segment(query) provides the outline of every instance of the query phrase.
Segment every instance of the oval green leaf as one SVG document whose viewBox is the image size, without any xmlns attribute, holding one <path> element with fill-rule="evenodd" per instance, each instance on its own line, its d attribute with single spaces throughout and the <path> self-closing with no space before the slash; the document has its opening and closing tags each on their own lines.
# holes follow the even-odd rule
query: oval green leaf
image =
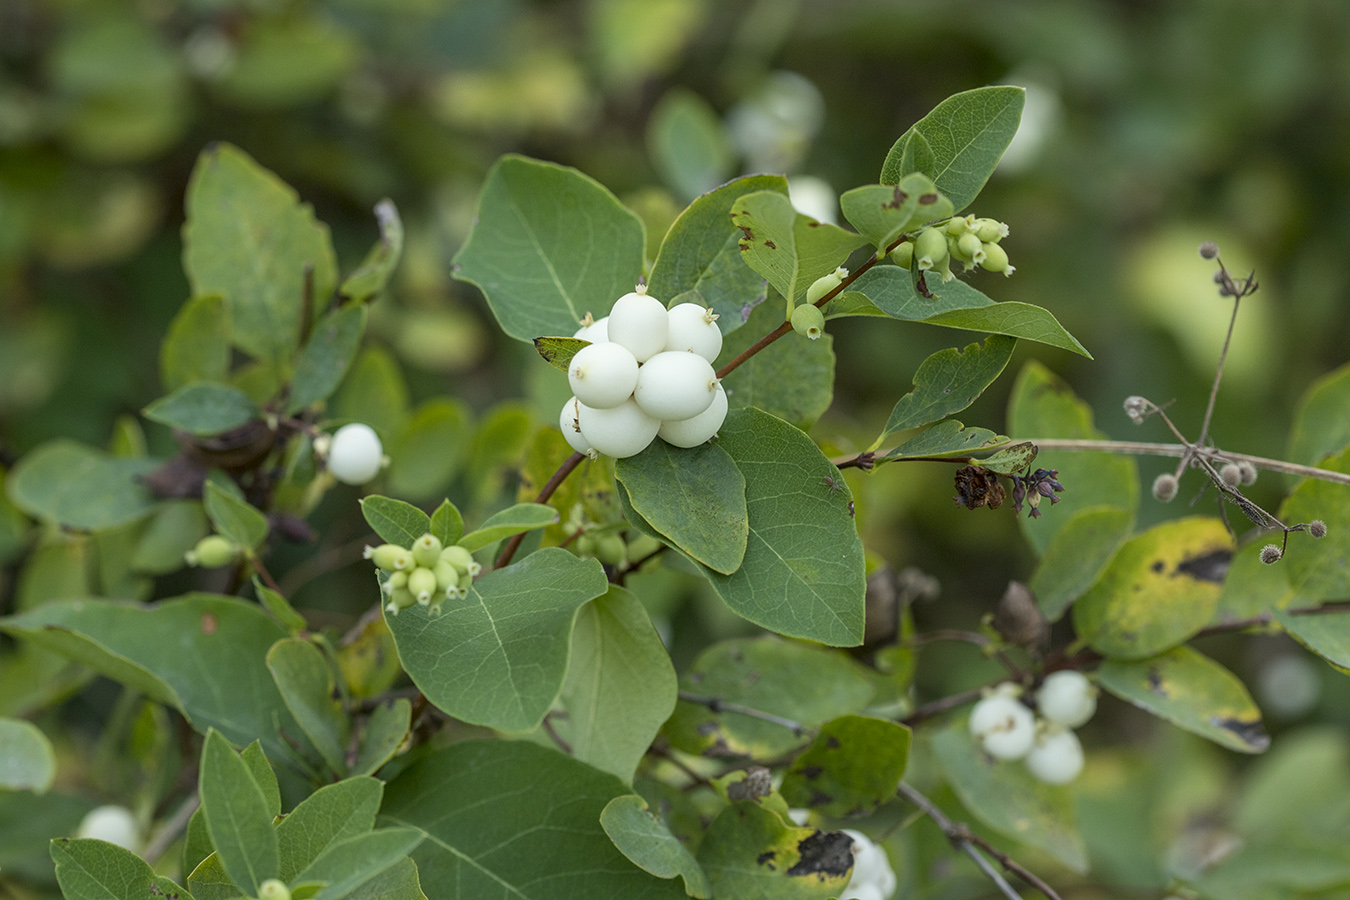
<svg viewBox="0 0 1350 900">
<path fill-rule="evenodd" d="M 51 744 L 41 730 L 29 722 L 14 719 L 0 718 L 0 789 L 12 791 L 24 790 L 40 794 L 44 793 L 50 788 L 56 773 L 56 758 Z"/>
<path fill-rule="evenodd" d="M 363 515 L 370 526 L 384 541 L 408 548 L 431 528 L 431 519 L 426 513 L 409 503 L 380 495 L 372 495 L 361 499 L 360 503 Z"/>
<path fill-rule="evenodd" d="M 809 747 L 794 760 L 783 780 L 781 793 L 790 806 L 814 810 L 834 818 L 869 815 L 893 798 L 907 765 L 911 730 L 892 721 L 849 714 L 825 723 Z"/>
<path fill-rule="evenodd" d="M 625 795 L 613 799 L 605 806 L 600 818 L 602 827 L 618 849 L 633 863 L 651 874 L 664 879 L 683 878 L 687 895 L 696 898 L 711 898 L 711 888 L 705 874 L 692 854 L 671 832 L 666 823 L 650 810 L 646 801 L 638 795 Z"/>
<path fill-rule="evenodd" d="M 472 552 L 513 535 L 546 527 L 557 522 L 559 518 L 557 511 L 547 504 L 529 503 L 520 503 L 492 515 L 478 528 L 460 538 L 459 544 Z"/>
<path fill-rule="evenodd" d="M 65 439 L 57 439 L 41 445 L 27 454 L 10 472 L 4 483 L 9 500 L 21 510 L 34 518 L 81 530 L 108 529 L 131 522 L 147 514 L 155 506 L 155 499 L 139 479 L 158 465 L 154 460 L 114 457 L 96 449 Z"/>
</svg>

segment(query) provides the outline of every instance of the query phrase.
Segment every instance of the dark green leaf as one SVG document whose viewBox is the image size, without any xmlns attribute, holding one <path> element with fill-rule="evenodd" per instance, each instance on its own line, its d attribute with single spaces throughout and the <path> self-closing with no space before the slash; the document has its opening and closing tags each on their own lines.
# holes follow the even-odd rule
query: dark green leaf
<svg viewBox="0 0 1350 900">
<path fill-rule="evenodd" d="M 730 373 L 724 381 L 730 408 L 735 409 L 754 407 L 783 419 L 803 429 L 809 428 L 830 406 L 833 396 L 835 359 L 832 337 L 827 333 L 815 341 L 790 333 L 760 351 Z M 762 303 L 750 313 L 746 327 L 727 337 L 718 361 L 725 364 L 782 324 L 782 308 L 776 303 Z"/>
<path fill-rule="evenodd" d="M 1007 301 L 983 307 L 954 310 L 925 317 L 924 323 L 960 329 L 1008 335 L 1071 351 L 1091 359 L 1091 354 L 1061 326 L 1053 314 L 1041 307 L 1015 301 Z"/>
<path fill-rule="evenodd" d="M 33 449 L 11 470 L 5 481 L 6 494 L 16 507 L 34 518 L 81 530 L 97 530 L 115 527 L 141 518 L 154 507 L 155 500 L 139 479 L 157 466 L 154 460 L 118 458 L 78 443 L 58 438 Z"/>
<path fill-rule="evenodd" d="M 911 733 L 908 728 L 887 720 L 850 715 L 827 722 L 806 750 L 795 759 L 784 778 L 781 790 L 784 799 L 792 806 L 814 810 L 835 818 L 871 814 L 894 797 L 907 764 Z"/>
<path fill-rule="evenodd" d="M 401 256 L 404 243 L 404 228 L 394 203 L 388 199 L 383 199 L 376 204 L 374 211 L 380 230 L 380 237 L 360 266 L 343 280 L 339 293 L 353 303 L 362 303 L 378 295 L 387 284 Z"/>
<path fill-rule="evenodd" d="M 135 571 L 155 575 L 167 574 L 184 568 L 184 554 L 209 532 L 208 521 L 201 503 L 195 500 L 166 500 L 161 502 L 142 533 L 130 558 L 130 566 Z"/>
<path fill-rule="evenodd" d="M 631 862 L 659 878 L 672 879 L 678 876 L 683 879 L 688 897 L 711 898 L 711 889 L 706 876 L 692 854 L 671 832 L 665 823 L 649 809 L 647 802 L 637 795 L 625 795 L 613 799 L 605 807 L 600 816 L 601 825 L 614 844 Z"/>
<path fill-rule="evenodd" d="M 510 896 L 519 900 L 564 900 L 581 897 L 661 900 L 685 897 L 678 884 L 651 876 L 627 861 L 614 846 L 600 825 L 600 814 L 611 799 L 629 793 L 620 780 L 549 749 L 518 741 L 462 742 L 427 754 L 389 783 L 381 818 L 386 824 L 420 828 L 428 837 L 413 854 L 424 883 L 442 886 L 437 898 L 457 900 Z"/>
<path fill-rule="evenodd" d="M 22 790 L 42 794 L 50 788 L 56 773 L 56 758 L 51 744 L 41 730 L 29 722 L 0 717 L 0 789 L 11 791 Z M 674 687 L 672 670 L 671 677 L 671 706 L 673 701 Z"/>
<path fill-rule="evenodd" d="M 406 496 L 425 497 L 441 494 L 446 486 L 463 465 L 472 435 L 471 412 L 463 401 L 450 398 L 432 398 L 422 404 L 400 429 L 387 447 L 390 458 L 389 477 L 391 490 Z"/>
<path fill-rule="evenodd" d="M 457 507 L 448 500 L 444 500 L 431 515 L 429 531 L 440 540 L 445 547 L 457 543 L 463 533 L 463 519 Z"/>
<path fill-rule="evenodd" d="M 923 173 L 911 172 L 900 179 L 898 184 L 864 186 L 845 192 L 840 198 L 840 206 L 845 218 L 880 250 L 884 250 L 902 234 L 929 222 L 951 216 L 953 211 L 951 203 L 939 193 L 932 181 Z"/>
<path fill-rule="evenodd" d="M 135 854 L 117 845 L 94 839 L 57 838 L 51 841 L 50 852 L 62 893 L 67 900 L 159 900 L 166 897 L 193 900 L 192 895 L 167 878 L 157 875 L 145 861 Z"/>
<path fill-rule="evenodd" d="M 590 342 L 582 339 L 569 337 L 536 337 L 533 341 L 536 350 L 542 359 L 558 370 L 565 372 L 569 369 L 572 358 L 581 348 L 588 346 Z"/>
<path fill-rule="evenodd" d="M 989 86 L 956 94 L 943 101 L 901 137 L 892 148 L 883 164 L 880 178 L 881 184 L 895 184 L 907 173 L 906 165 L 915 166 L 911 171 L 923 171 L 952 202 L 956 211 L 962 210 L 979 194 L 1017 130 L 1025 100 L 1025 89 L 1011 86 Z M 925 142 L 912 148 L 906 136 L 916 133 Z"/>
<path fill-rule="evenodd" d="M 1153 658 L 1135 661 L 1109 660 L 1096 671 L 1096 679 L 1103 689 L 1151 713 L 1221 745 L 1240 752 L 1259 753 L 1267 749 L 1271 740 L 1262 727 L 1259 711 L 1240 680 L 1221 665 L 1189 647 L 1181 646 Z"/>
<path fill-rule="evenodd" d="M 736 898 L 740 900 L 825 900 L 839 895 L 847 886 L 853 863 L 851 838 L 841 832 L 823 832 L 811 827 L 799 828 L 784 820 L 777 814 L 753 802 L 737 802 L 722 810 L 699 845 L 698 860 L 706 874 L 715 898 Z"/>
<path fill-rule="evenodd" d="M 807 290 L 814 281 L 844 264 L 851 252 L 866 244 L 868 239 L 833 225 L 818 222 L 797 212 L 785 195 L 772 190 L 764 190 L 742 196 L 732 205 L 732 222 L 741 233 L 738 242 L 741 254 L 747 265 L 766 279 L 783 297 L 792 299 L 793 304 L 803 301 Z"/>
<path fill-rule="evenodd" d="M 274 818 L 281 813 L 281 801 L 279 784 L 259 741 L 255 740 L 241 751 L 241 758 L 264 796 L 268 813 Z"/>
<path fill-rule="evenodd" d="M 1012 442 L 1005 436 L 996 434 L 990 430 L 973 426 L 968 428 L 957 420 L 945 420 L 927 429 L 879 458 L 878 463 L 907 458 L 933 458 L 979 456 L 987 455 L 1012 446 Z"/>
<path fill-rule="evenodd" d="M 298 873 L 308 867 L 331 847 L 350 838 L 369 832 L 373 827 L 383 793 L 383 784 L 374 778 L 357 776 L 321 787 L 300 803 L 276 827 L 280 858 L 279 877 L 290 884 Z"/>
<path fill-rule="evenodd" d="M 219 862 L 234 883 L 249 896 L 256 896 L 259 884 L 279 873 L 278 841 L 264 796 L 245 764 L 219 733 L 213 729 L 208 732 L 202 754 L 199 788 L 204 816 Z"/>
<path fill-rule="evenodd" d="M 1350 418 L 1345 411 L 1350 410 L 1350 363 L 1319 378 L 1303 395 L 1296 410 L 1293 427 L 1290 431 L 1287 459 L 1292 462 L 1315 466 L 1328 456 L 1343 451 L 1350 443 Z"/>
<path fill-rule="evenodd" d="M 632 290 L 642 274 L 645 238 L 642 222 L 597 182 L 574 169 L 507 154 L 490 170 L 478 201 L 475 223 L 468 240 L 455 256 L 455 276 L 480 288 L 503 330 L 511 337 L 528 342 L 539 336 L 572 334 L 588 311 L 600 319 L 620 296 Z"/>
<path fill-rule="evenodd" d="M 425 833 L 415 828 L 385 828 L 354 836 L 333 844 L 317 859 L 295 877 L 298 884 L 321 883 L 325 885 L 315 896 L 315 900 L 339 900 L 407 856 L 423 841 Z"/>
<path fill-rule="evenodd" d="M 1042 612 L 1052 621 L 1058 620 L 1075 600 L 1091 587 L 1133 528 L 1133 517 L 1129 511 L 1118 507 L 1102 506 L 1079 510 L 1055 535 L 1046 547 L 1029 585 Z M 1054 515 L 1061 515 L 1061 510 L 1055 510 Z"/>
<path fill-rule="evenodd" d="M 305 291 L 309 290 L 318 304 L 330 297 L 337 282 L 336 263 L 327 227 L 315 220 L 311 206 L 301 203 L 292 189 L 237 148 L 227 144 L 213 144 L 202 153 L 188 186 L 184 232 L 184 264 L 195 295 L 221 294 L 228 302 L 233 339 L 244 351 L 263 360 L 287 360 L 298 345 Z"/>
<path fill-rule="evenodd" d="M 182 871 L 191 875 L 209 857 L 213 857 L 214 851 L 200 806 L 190 817 L 184 838 Z"/>
<path fill-rule="evenodd" d="M 509 731 L 525 731 L 536 727 L 560 692 L 567 669 L 571 631 L 578 610 L 585 603 L 605 593 L 608 586 L 601 567 L 595 560 L 582 560 L 562 549 L 550 548 L 533 553 L 521 561 L 478 578 L 464 600 L 445 599 L 436 615 L 417 605 L 387 619 L 405 669 L 432 704 L 461 720 Z"/>
<path fill-rule="evenodd" d="M 646 134 L 648 152 L 663 179 L 684 202 L 719 186 L 733 171 L 733 158 L 721 120 L 706 100 L 691 91 L 675 87 L 664 95 L 651 114 Z"/>
<path fill-rule="evenodd" d="M 1275 610 L 1273 614 L 1286 631 L 1312 651 L 1343 672 L 1350 674 L 1350 611 L 1336 610 L 1299 614 L 1284 610 Z"/>
<path fill-rule="evenodd" d="M 354 774 L 372 774 L 392 758 L 408 734 L 411 722 L 411 704 L 407 699 L 399 698 L 393 702 L 379 705 L 371 713 L 362 730 L 357 758 L 351 769 Z"/>
<path fill-rule="evenodd" d="M 558 512 L 548 505 L 533 503 L 520 503 L 492 515 L 476 529 L 461 537 L 458 543 L 472 552 L 502 539 L 521 533 L 546 527 L 558 521 Z"/>
<path fill-rule="evenodd" d="M 229 374 L 231 351 L 228 312 L 224 298 L 217 294 L 189 298 L 174 318 L 162 343 L 160 361 L 161 380 L 166 390 L 173 391 L 192 382 L 225 382 Z"/>
<path fill-rule="evenodd" d="M 238 388 L 214 382 L 195 381 L 184 385 L 167 396 L 154 401 L 142 411 L 145 417 L 170 427 L 200 436 L 214 435 L 242 426 L 259 416 L 259 409 L 250 397 Z"/>
<path fill-rule="evenodd" d="M 752 311 L 764 298 L 764 280 L 741 260 L 738 241 L 742 234 L 729 220 L 735 200 L 749 193 L 771 191 L 787 196 L 787 183 L 784 177 L 756 175 L 739 178 L 698 198 L 677 218 L 668 231 L 652 269 L 648 292 L 672 305 L 680 295 L 690 294 L 688 302 L 699 302 L 713 309 L 719 315 L 718 324 L 724 334 L 729 334 L 747 322 Z"/>
<path fill-rule="evenodd" d="M 706 443 L 695 448 L 681 449 L 657 440 L 638 455 L 617 461 L 616 474 L 635 510 L 668 541 L 713 570 L 728 575 L 736 571 L 744 557 L 749 530 L 744 478 L 732 459 L 719 445 Z"/>
<path fill-rule="evenodd" d="M 212 523 L 220 534 L 236 544 L 249 550 L 256 550 L 266 538 L 269 530 L 267 516 L 250 504 L 218 486 L 215 482 L 208 481 L 205 485 L 203 495 L 205 510 Z"/>
<path fill-rule="evenodd" d="M 1321 539 L 1311 539 L 1305 534 L 1292 535 L 1285 560 L 1278 565 L 1288 565 L 1290 585 L 1300 594 L 1317 600 L 1350 597 L 1350 490 L 1347 486 L 1317 479 L 1305 479 L 1286 499 L 1279 509 L 1280 519 L 1290 524 L 1323 520 L 1327 534 Z M 1320 467 L 1331 471 L 1350 474 L 1350 447 L 1322 462 Z"/>
<path fill-rule="evenodd" d="M 432 521 L 423 511 L 403 501 L 377 495 L 370 495 L 360 501 L 362 512 L 368 524 L 385 541 L 410 549 L 414 541 L 430 530 Z"/>
<path fill-rule="evenodd" d="M 1003 371 L 1016 344 L 1016 339 L 992 335 L 982 344 L 972 344 L 961 350 L 954 348 L 937 352 L 923 361 L 914 377 L 914 390 L 902 397 L 894 408 L 882 434 L 873 445 L 874 450 L 893 432 L 925 425 L 967 408 Z"/>
<path fill-rule="evenodd" d="M 409 402 L 408 390 L 397 362 L 387 351 L 378 347 L 368 347 L 362 352 L 333 400 L 332 415 L 337 419 L 362 422 L 375 429 L 386 442 L 391 441 L 403 426 L 408 416 Z"/>
<path fill-rule="evenodd" d="M 352 305 L 330 313 L 316 324 L 298 360 L 292 382 L 288 412 L 295 414 L 328 397 L 334 392 L 356 357 L 366 327 L 366 307 Z"/>
<path fill-rule="evenodd" d="M 334 685 L 332 674 L 322 652 L 310 642 L 297 639 L 281 640 L 269 650 L 266 661 L 284 701 L 302 730 L 332 771 L 343 775 L 347 770 L 345 755 L 350 739 L 350 722 L 333 695 Z"/>
<path fill-rule="evenodd" d="M 284 596 L 262 584 L 260 578 L 254 577 L 254 588 L 260 603 L 284 628 L 293 633 L 304 631 L 308 627 L 305 619 L 289 602 Z"/>
</svg>

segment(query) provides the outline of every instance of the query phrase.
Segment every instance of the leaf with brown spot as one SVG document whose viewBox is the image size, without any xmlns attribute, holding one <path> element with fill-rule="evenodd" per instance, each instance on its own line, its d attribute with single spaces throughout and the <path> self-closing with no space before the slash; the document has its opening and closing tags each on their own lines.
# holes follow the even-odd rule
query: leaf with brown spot
<svg viewBox="0 0 1350 900">
<path fill-rule="evenodd" d="M 569 370 L 571 359 L 583 348 L 591 343 L 582 339 L 569 337 L 536 337 L 533 341 L 536 350 L 542 359 L 558 370 L 565 372 Z"/>
<path fill-rule="evenodd" d="M 810 746 L 796 759 L 784 778 L 781 793 L 790 805 L 815 810 L 833 817 L 869 814 L 893 797 L 906 768 L 911 735 L 909 728 L 886 720 L 853 715 L 847 715 L 826 723 Z"/>
<path fill-rule="evenodd" d="M 766 279 L 784 297 L 796 303 L 803 300 L 809 286 L 816 280 L 844 263 L 852 251 L 866 244 L 868 239 L 832 225 L 823 225 L 796 211 L 788 198 L 781 193 L 770 190 L 751 193 L 738 199 L 733 223 L 745 233 L 757 235 L 760 240 L 741 244 L 742 257 L 748 266 Z"/>
<path fill-rule="evenodd" d="M 824 900 L 837 896 L 845 889 L 852 866 L 851 839 L 841 832 L 824 832 L 808 827 L 796 827 L 776 813 L 750 802 L 739 802 L 726 808 L 714 819 L 699 846 L 698 859 L 710 882 L 713 896 L 749 900 Z"/>
</svg>

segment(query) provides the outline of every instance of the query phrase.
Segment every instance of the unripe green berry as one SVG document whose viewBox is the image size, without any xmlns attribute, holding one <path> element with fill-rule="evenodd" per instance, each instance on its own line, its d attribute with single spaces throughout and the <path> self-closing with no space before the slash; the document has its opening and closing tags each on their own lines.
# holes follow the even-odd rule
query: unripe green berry
<svg viewBox="0 0 1350 900">
<path fill-rule="evenodd" d="M 440 559 L 450 564 L 460 573 L 467 572 L 475 562 L 470 551 L 459 545 L 450 545 L 441 550 Z"/>
<path fill-rule="evenodd" d="M 430 568 L 418 567 L 409 572 L 408 583 L 408 589 L 420 604 L 425 605 L 429 604 L 433 596 L 437 591 L 437 582 L 435 574 Z"/>
<path fill-rule="evenodd" d="M 950 219 L 946 224 L 944 230 L 946 234 L 954 238 L 958 238 L 969 230 L 973 225 L 975 221 L 973 216 L 968 215 L 966 216 L 956 216 Z"/>
<path fill-rule="evenodd" d="M 836 288 L 848 274 L 848 270 L 840 266 L 832 272 L 821 277 L 811 284 L 807 291 L 806 298 L 807 303 L 814 305 L 828 293 Z"/>
<path fill-rule="evenodd" d="M 407 585 L 408 575 L 407 569 L 390 573 L 381 586 L 383 592 L 388 595 L 399 589 L 406 589 Z"/>
<path fill-rule="evenodd" d="M 233 542 L 222 536 L 213 534 L 203 538 L 190 550 L 185 555 L 185 561 L 190 565 L 208 568 L 216 568 L 230 564 L 239 558 L 241 548 Z"/>
<path fill-rule="evenodd" d="M 904 241 L 891 251 L 891 260 L 897 265 L 908 270 L 913 264 L 915 244 L 911 241 Z"/>
<path fill-rule="evenodd" d="M 953 255 L 967 263 L 978 264 L 983 262 L 986 255 L 983 243 L 974 231 L 968 231 L 956 240 L 956 247 L 950 248 Z"/>
<path fill-rule="evenodd" d="M 997 273 L 1002 272 L 1006 277 L 1015 271 L 1015 267 L 1009 264 L 1007 253 L 999 244 L 988 242 L 982 245 L 984 256 L 980 263 L 985 270 Z"/>
<path fill-rule="evenodd" d="M 574 543 L 578 555 L 584 557 L 593 557 L 595 554 L 597 541 L 594 535 L 587 533 L 579 536 Z"/>
<path fill-rule="evenodd" d="M 405 588 L 398 588 L 391 592 L 388 603 L 386 607 L 390 613 L 396 615 L 400 610 L 409 608 L 417 603 L 416 597 L 410 591 Z"/>
<path fill-rule="evenodd" d="M 437 588 L 443 593 L 459 584 L 461 573 L 454 568 L 450 563 L 443 560 L 438 560 L 431 569 L 436 577 Z"/>
<path fill-rule="evenodd" d="M 989 243 L 996 243 L 1010 233 L 1006 224 L 991 218 L 979 218 L 974 221 L 971 229 L 982 242 Z"/>
<path fill-rule="evenodd" d="M 418 566 L 430 568 L 434 566 L 438 560 L 443 548 L 442 542 L 429 532 L 424 534 L 415 541 L 412 548 L 412 553 L 415 561 Z"/>
<path fill-rule="evenodd" d="M 791 319 L 792 328 L 799 334 L 812 340 L 818 340 L 824 332 L 825 321 L 823 313 L 819 308 L 809 304 L 804 304 L 797 307 L 793 312 Z"/>
<path fill-rule="evenodd" d="M 413 554 L 406 548 L 393 544 L 384 544 L 377 546 L 366 546 L 363 555 L 365 559 L 372 560 L 377 567 L 387 572 L 395 572 L 412 568 L 415 564 Z"/>
<path fill-rule="evenodd" d="M 263 881 L 258 887 L 258 900 L 291 900 L 291 892 L 285 883 L 274 878 Z"/>
<path fill-rule="evenodd" d="M 919 270 L 925 271 L 938 265 L 946 259 L 949 251 L 947 240 L 943 233 L 936 228 L 926 227 L 920 231 L 915 241 L 915 248 L 914 252 Z"/>
</svg>

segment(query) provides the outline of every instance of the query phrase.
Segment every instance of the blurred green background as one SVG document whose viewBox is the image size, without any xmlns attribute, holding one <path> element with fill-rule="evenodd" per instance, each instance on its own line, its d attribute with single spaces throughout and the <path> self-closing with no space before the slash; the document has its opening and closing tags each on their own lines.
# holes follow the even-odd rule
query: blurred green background
<svg viewBox="0 0 1350 900">
<path fill-rule="evenodd" d="M 1034 355 L 1068 380 L 1113 439 L 1167 440 L 1160 423 L 1135 428 L 1120 410 L 1129 393 L 1167 402 L 1182 429 L 1197 429 L 1231 306 L 1217 296 L 1196 245 L 1217 239 L 1231 269 L 1256 272 L 1263 289 L 1243 307 L 1212 431 L 1223 448 L 1280 457 L 1296 400 L 1316 377 L 1350 359 L 1350 154 L 1350 6 L 1338 0 L 1150 2 L 1004 2 L 605 0 L 2 0 L 0 22 L 0 468 L 56 435 L 106 446 L 118 422 L 163 393 L 158 382 L 158 342 L 188 291 L 180 262 L 183 189 L 197 153 L 212 141 L 232 141 L 295 187 L 332 228 L 343 270 L 351 270 L 377 235 L 372 205 L 390 196 L 408 224 L 408 248 L 392 289 L 372 310 L 372 339 L 399 360 L 413 400 L 452 394 L 486 417 L 501 402 L 523 398 L 540 424 L 552 421 L 557 384 L 533 350 L 500 335 L 475 289 L 450 279 L 450 260 L 470 227 L 477 188 L 499 153 L 519 152 L 575 166 L 605 184 L 648 220 L 650 255 L 669 221 L 694 195 L 744 171 L 783 171 L 794 177 L 795 198 L 829 215 L 838 192 L 877 180 L 882 158 L 902 131 L 950 93 L 997 82 L 1029 89 L 1022 130 L 973 212 L 1009 222 L 1013 278 L 974 273 L 972 283 L 995 298 L 1047 306 L 1096 358 L 1020 346 L 1011 368 L 962 420 L 999 430 L 1014 370 Z M 954 507 L 949 468 L 911 465 L 851 478 L 868 547 L 897 569 L 917 564 L 942 581 L 942 599 L 917 611 L 921 626 L 972 627 L 1013 578 L 1028 578 L 1034 563 L 1009 510 L 971 513 Z M 855 319 L 831 325 L 838 360 L 835 408 L 811 432 L 820 443 L 846 451 L 868 445 L 923 358 L 972 334 Z M 313 517 L 320 545 L 282 549 L 278 577 L 364 535 L 351 489 L 337 489 Z M 340 626 L 371 603 L 367 573 L 350 570 L 293 577 L 299 606 L 326 610 Z M 921 667 L 921 684 L 935 692 L 987 679 L 986 660 L 956 650 L 951 671 Z M 676 622 L 676 655 L 738 625 L 704 607 Z M 1252 679 L 1284 646 L 1248 642 L 1206 647 Z M 8 608 L 23 544 L 0 541 L 0 591 Z M 471 473 L 413 500 L 482 494 Z M 1294 718 L 1346 714 L 1346 701 L 1329 691 Z M 1284 486 L 1268 475 L 1252 495 L 1273 508 Z M 167 430 L 147 426 L 151 454 L 172 452 Z M 1145 501 L 1143 524 L 1181 513 Z M 1144 484 L 1171 463 L 1141 459 Z M 1114 733 L 1141 726 L 1126 715 Z"/>
</svg>

